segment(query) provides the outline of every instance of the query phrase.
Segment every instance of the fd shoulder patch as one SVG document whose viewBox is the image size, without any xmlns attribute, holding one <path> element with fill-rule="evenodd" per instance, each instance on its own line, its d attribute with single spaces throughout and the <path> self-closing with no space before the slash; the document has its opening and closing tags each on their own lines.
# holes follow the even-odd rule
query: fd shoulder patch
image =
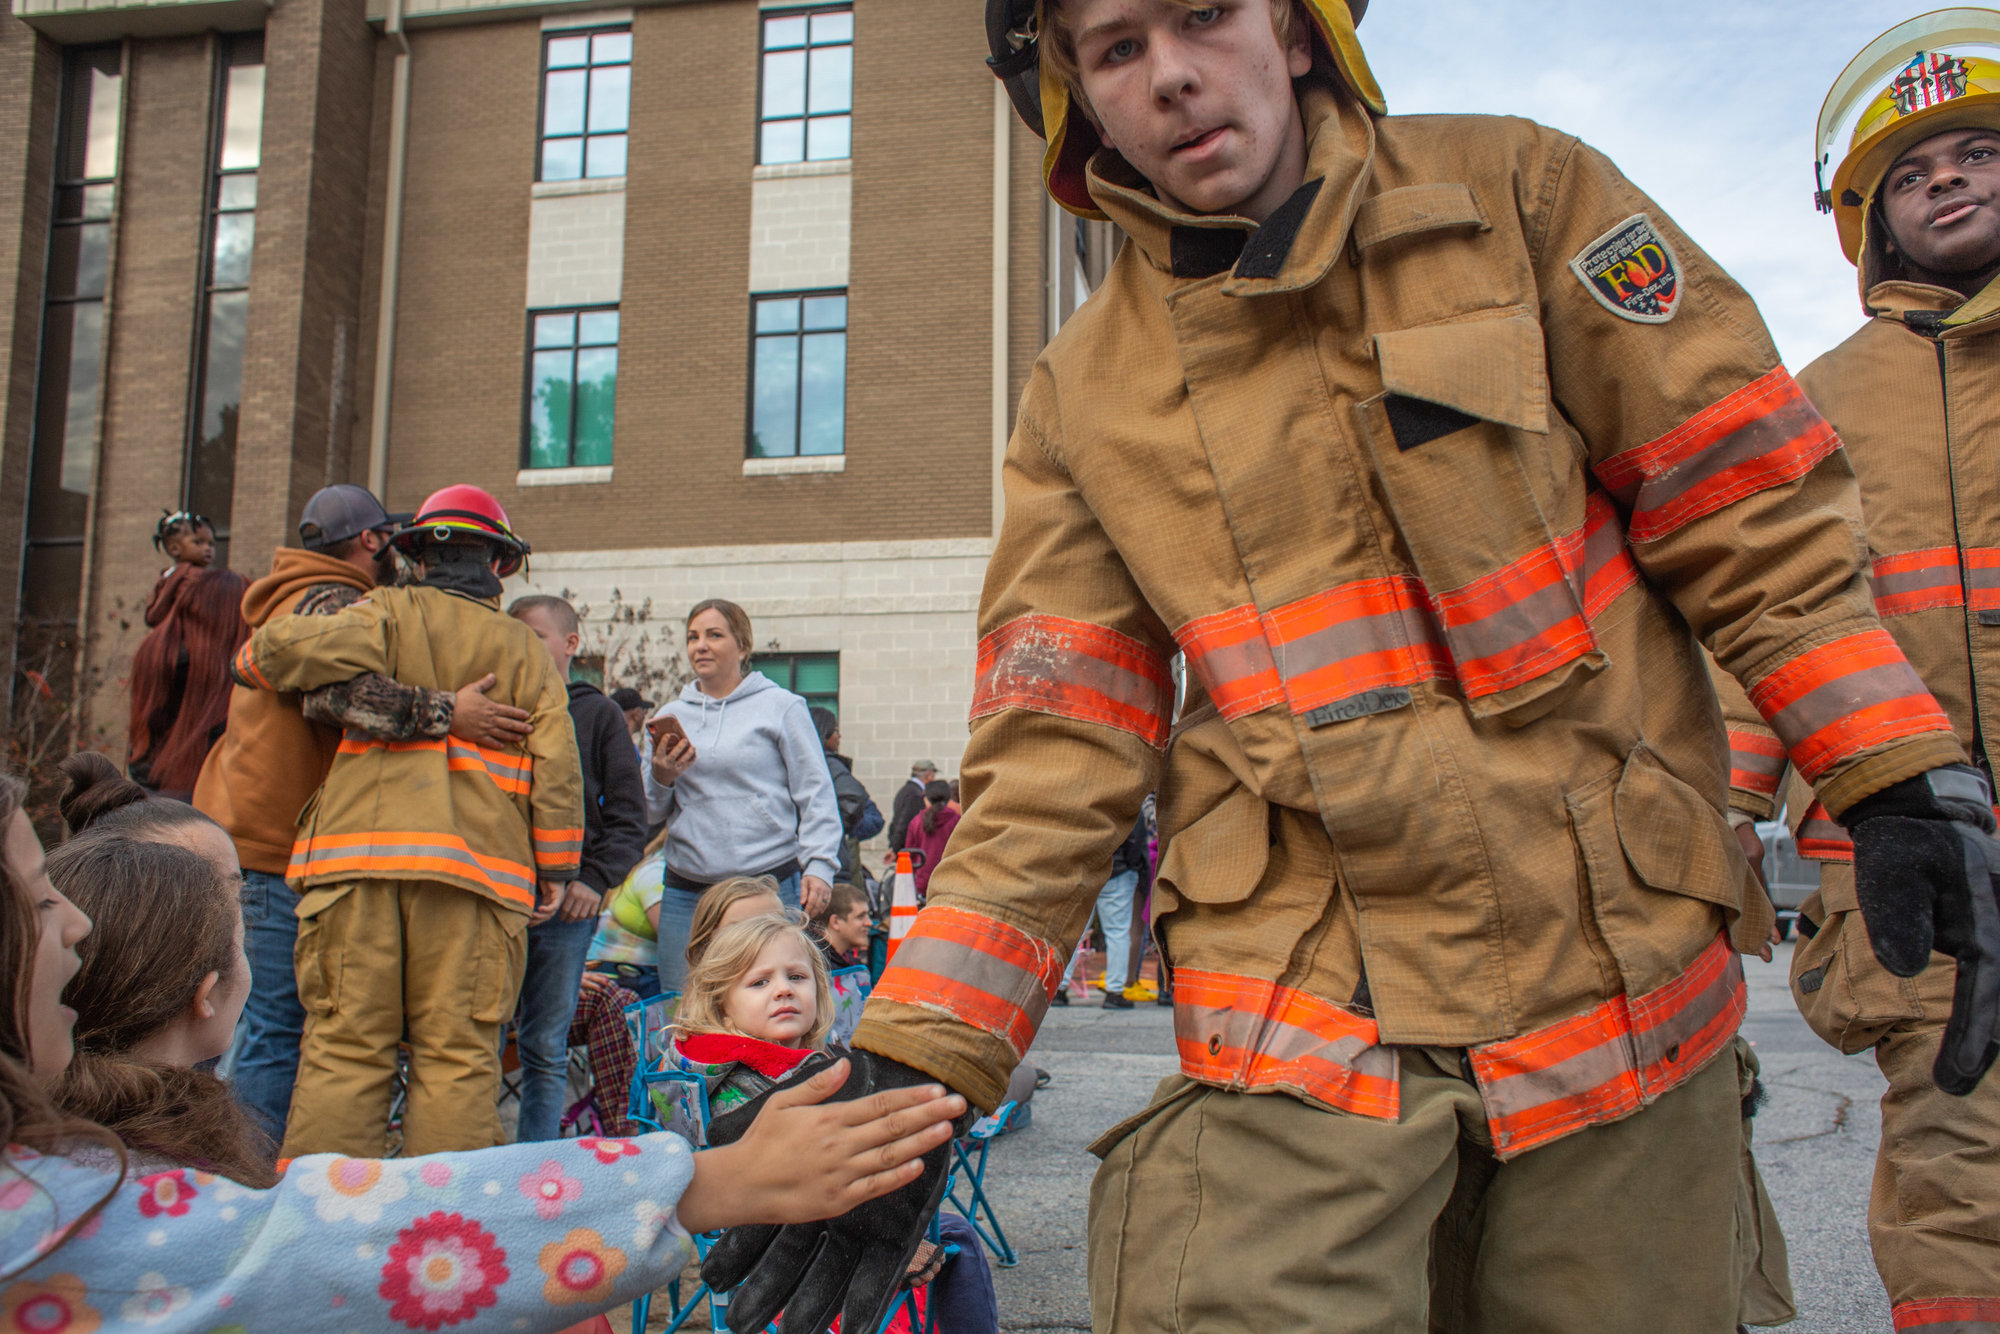
<svg viewBox="0 0 2000 1334">
<path fill-rule="evenodd" d="M 1674 318 L 1680 299 L 1678 263 L 1667 241 L 1645 213 L 1628 218 L 1586 246 L 1570 263 L 1570 267 L 1591 294 L 1612 313 L 1636 322 L 1663 324 Z"/>
</svg>

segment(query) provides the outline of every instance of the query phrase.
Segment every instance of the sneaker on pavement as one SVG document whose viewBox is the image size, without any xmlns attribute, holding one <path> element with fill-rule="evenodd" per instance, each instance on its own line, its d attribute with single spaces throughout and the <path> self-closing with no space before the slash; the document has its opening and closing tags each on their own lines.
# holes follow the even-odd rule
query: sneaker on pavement
<svg viewBox="0 0 2000 1334">
<path fill-rule="evenodd" d="M 1103 1004 L 1106 1009 L 1134 1009 L 1134 1002 L 1120 992 L 1111 992 L 1106 994 Z"/>
</svg>

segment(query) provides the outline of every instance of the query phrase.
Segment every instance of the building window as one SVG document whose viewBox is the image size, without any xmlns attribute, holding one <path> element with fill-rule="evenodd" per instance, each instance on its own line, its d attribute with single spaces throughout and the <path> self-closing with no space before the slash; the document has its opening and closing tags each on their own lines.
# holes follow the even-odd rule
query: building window
<svg viewBox="0 0 2000 1334">
<path fill-rule="evenodd" d="M 22 669 L 47 676 L 72 662 L 90 495 L 93 489 L 113 211 L 120 146 L 120 50 L 115 46 L 69 50 L 64 59 L 54 175 L 56 190 L 49 238 L 39 370 L 34 410 L 21 607 L 23 630 L 16 657 Z"/>
<path fill-rule="evenodd" d="M 216 526 L 219 560 L 225 560 L 234 486 L 261 142 L 265 74 L 261 33 L 223 38 L 208 205 L 203 300 L 200 324 L 201 361 L 198 366 L 184 489 L 185 507 L 209 517 Z"/>
<path fill-rule="evenodd" d="M 551 181 L 621 177 L 626 175 L 632 45 L 629 28 L 585 33 L 560 33 L 546 36 L 538 180 Z"/>
<path fill-rule="evenodd" d="M 853 10 L 837 9 L 767 16 L 763 18 L 759 161 L 766 164 L 845 159 L 850 156 L 852 94 Z"/>
<path fill-rule="evenodd" d="M 839 709 L 839 655 L 835 653 L 765 654 L 755 654 L 752 666 L 776 684 L 803 697 L 809 706 L 826 708 L 837 716 Z"/>
<path fill-rule="evenodd" d="M 530 312 L 528 366 L 522 467 L 535 468 L 611 465 L 612 456 L 619 322 L 617 306 L 574 310 Z"/>
<path fill-rule="evenodd" d="M 843 454 L 847 299 L 845 291 L 797 293 L 753 298 L 752 399 L 748 454 L 752 459 Z"/>
</svg>

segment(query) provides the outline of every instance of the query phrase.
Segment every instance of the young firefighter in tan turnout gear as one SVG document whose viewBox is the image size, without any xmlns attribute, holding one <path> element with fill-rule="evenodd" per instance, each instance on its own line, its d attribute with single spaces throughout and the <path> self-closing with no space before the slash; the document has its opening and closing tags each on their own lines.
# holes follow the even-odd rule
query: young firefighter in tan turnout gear
<svg viewBox="0 0 2000 1334">
<path fill-rule="evenodd" d="M 1837 81 L 1819 123 L 1822 168 L 1837 134 L 1854 121 L 1850 148 L 1820 199 L 1835 215 L 1844 252 L 1857 263 L 1868 324 L 1800 374 L 1801 386 L 1837 429 L 1859 477 L 1877 613 L 1948 715 L 1957 736 L 1987 775 L 2000 714 L 2000 200 L 2000 10 L 1956 9 L 1912 19 L 1871 44 Z M 1942 954 L 1915 977 L 1877 957 L 1884 933 L 1858 892 L 1855 842 L 1800 782 L 1788 792 L 1802 854 L 1821 860 L 1821 892 L 1804 904 L 1791 981 L 1802 1014 L 1824 1039 L 1848 1054 L 1870 1048 L 1889 1083 L 1869 1215 L 1870 1238 L 1899 1332 L 2000 1334 L 2000 1087 L 1990 1078 L 1968 1091 L 1961 1071 L 1934 1066 L 1965 972 Z M 1787 764 L 1780 741 L 1737 699 L 1729 702 L 1735 806 L 1768 816 Z"/>
<path fill-rule="evenodd" d="M 1966 859 L 1993 847 L 1988 800 L 1943 714 L 1875 617 L 1852 523 L 1854 480 L 1833 432 L 1787 375 L 1748 297 L 1604 158 L 1567 136 L 1517 119 L 1386 116 L 1345 0 L 993 0 L 987 17 L 996 70 L 1047 145 L 1047 187 L 1073 213 L 1112 218 L 1128 237 L 1110 275 L 1036 362 L 1005 462 L 1006 516 L 986 578 L 963 823 L 857 1032 L 858 1091 L 936 1077 L 984 1107 L 999 1103 L 1143 797 L 1158 785 L 1163 856 L 1154 895 L 1163 954 L 1172 961 L 1180 1066 L 1147 1110 L 1101 1138 L 1089 1236 L 1093 1326 L 1102 1334 L 1162 1330 L 1731 1331 L 1738 1316 L 1740 950 L 1757 950 L 1773 920 L 1725 818 L 1728 749 L 1700 646 L 1742 680 L 1830 811 L 1855 822 L 1857 845 L 1953 850 L 1904 872 L 1884 923 L 1972 902 Z M 870 1327 L 917 1237 L 940 1170 L 831 1224 L 731 1232 L 705 1266 L 742 1334 L 783 1310 L 786 1334 L 814 1330 L 845 1299 L 844 1329 Z M 1179 651 L 1191 670 L 1178 719 L 1167 662 Z M 1965 1013 L 1990 1034 L 1996 1006 L 1982 996 Z"/>
<path fill-rule="evenodd" d="M 422 582 L 411 588 L 379 588 L 333 616 L 274 619 L 252 636 L 235 660 L 238 681 L 264 690 L 310 690 L 372 672 L 425 689 L 446 689 L 491 672 L 493 700 L 528 710 L 533 730 L 519 748 L 491 749 L 452 738 L 390 742 L 349 730 L 322 786 L 303 816 L 286 879 L 301 891 L 296 959 L 306 1026 L 283 1155 L 328 1152 L 379 1158 L 384 1147 L 398 1044 L 407 1030 L 411 1060 L 402 1149 L 407 1155 L 470 1149 L 504 1142 L 497 1114 L 501 1025 L 515 1008 L 531 912 L 551 912 L 578 871 L 583 827 L 582 782 L 565 687 L 534 632 L 499 609 L 502 578 L 518 569 L 528 550 L 491 496 L 476 487 L 455 486 L 432 495 L 394 542 L 420 566 Z"/>
</svg>

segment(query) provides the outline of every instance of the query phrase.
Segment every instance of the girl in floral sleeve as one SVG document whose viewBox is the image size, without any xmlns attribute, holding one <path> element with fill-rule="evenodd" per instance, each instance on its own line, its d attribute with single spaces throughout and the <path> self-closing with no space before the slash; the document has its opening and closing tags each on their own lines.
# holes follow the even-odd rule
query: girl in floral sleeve
<svg viewBox="0 0 2000 1334">
<path fill-rule="evenodd" d="M 59 1113 L 45 1092 L 71 1062 L 73 1013 L 60 1003 L 91 922 L 49 884 L 39 843 L 21 810 L 19 783 L 0 781 L 0 1140 L 9 1146 L 0 1157 L 0 1327 L 49 1334 L 96 1334 L 122 1330 L 177 1331 L 562 1330 L 675 1278 L 691 1255 L 687 1233 L 740 1223 L 803 1221 L 835 1214 L 915 1179 L 921 1154 L 943 1142 L 964 1102 L 932 1086 L 828 1104 L 846 1074 L 842 1065 L 773 1095 L 740 1142 L 694 1155 L 672 1134 L 535 1143 L 393 1161 L 302 1156 L 274 1188 L 258 1189 L 188 1166 L 128 1176 L 123 1147 L 100 1126 Z"/>
</svg>

